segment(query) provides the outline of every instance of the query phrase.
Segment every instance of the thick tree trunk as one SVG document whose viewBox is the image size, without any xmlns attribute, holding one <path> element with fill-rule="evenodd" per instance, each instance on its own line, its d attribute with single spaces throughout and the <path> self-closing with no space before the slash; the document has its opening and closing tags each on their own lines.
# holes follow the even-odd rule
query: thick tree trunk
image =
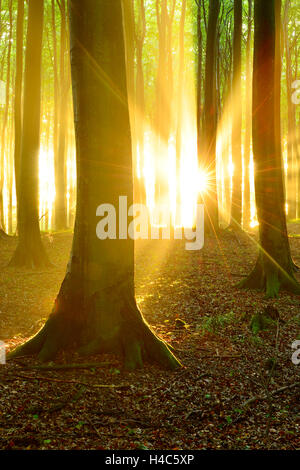
<svg viewBox="0 0 300 470">
<path fill-rule="evenodd" d="M 278 122 L 280 110 L 280 88 L 278 68 L 278 60 L 280 23 L 279 19 L 280 11 L 278 0 L 271 0 L 264 4 L 259 0 L 255 0 L 254 66 L 253 71 L 253 146 L 255 170 L 255 192 L 259 227 L 260 249 L 257 262 L 250 276 L 241 283 L 240 287 L 259 288 L 265 290 L 267 297 L 276 297 L 281 287 L 292 292 L 300 294 L 300 287 L 294 278 L 293 267 L 287 235 L 283 178 L 282 158 L 278 133 Z"/>
<path fill-rule="evenodd" d="M 13 354 L 39 354 L 41 361 L 53 358 L 60 349 L 78 346 L 83 354 L 112 351 L 123 353 L 126 369 L 132 369 L 142 366 L 143 360 L 148 358 L 170 368 L 177 368 L 180 364 L 165 344 L 156 336 L 145 322 L 136 304 L 134 296 L 134 251 L 133 240 L 122 237 L 114 239 L 99 239 L 96 235 L 96 210 L 101 203 L 112 204 L 116 209 L 119 204 L 119 196 L 127 196 L 128 207 L 133 201 L 130 127 L 127 95 L 121 0 L 84 0 L 70 0 L 71 59 L 77 154 L 77 208 L 73 246 L 66 276 L 63 282 L 52 313 L 44 328 L 30 341 Z"/>
<path fill-rule="evenodd" d="M 40 119 L 41 81 L 42 33 L 43 33 L 43 15 L 44 5 L 43 0 L 29 0 L 28 25 L 26 49 L 24 94 L 23 125 L 21 156 L 19 182 L 19 239 L 17 248 L 11 261 L 11 265 L 34 267 L 41 267 L 50 264 L 41 240 L 39 222 L 39 176 L 38 165 L 39 161 Z"/>
<path fill-rule="evenodd" d="M 216 168 L 216 145 L 217 123 L 216 77 L 216 56 L 217 46 L 216 44 L 218 35 L 217 31 L 218 27 L 218 18 L 220 7 L 220 0 L 210 0 L 209 7 L 209 14 L 207 34 L 206 55 L 205 78 L 204 105 L 203 137 L 204 141 L 204 155 L 203 166 L 209 177 L 209 186 L 206 191 L 204 202 L 205 206 L 205 229 L 217 231 L 219 227 L 218 214 L 217 181 Z"/>
<path fill-rule="evenodd" d="M 234 25 L 233 48 L 233 75 L 232 98 L 233 102 L 232 143 L 232 158 L 234 166 L 234 172 L 232 182 L 232 196 L 231 219 L 231 226 L 236 229 L 241 229 L 242 219 L 242 164 L 241 141 L 242 116 L 241 95 L 241 51 L 242 29 L 242 0 L 234 0 Z"/>
</svg>

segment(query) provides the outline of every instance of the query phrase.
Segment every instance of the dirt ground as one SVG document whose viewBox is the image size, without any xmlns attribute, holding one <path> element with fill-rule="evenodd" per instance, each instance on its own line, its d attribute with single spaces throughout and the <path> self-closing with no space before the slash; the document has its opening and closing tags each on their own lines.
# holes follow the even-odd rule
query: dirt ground
<svg viewBox="0 0 300 470">
<path fill-rule="evenodd" d="M 136 249 L 136 294 L 138 303 L 146 319 L 157 333 L 175 347 L 184 367 L 177 372 L 167 372 L 147 363 L 144 369 L 129 373 L 122 370 L 122 359 L 116 356 L 100 355 L 88 358 L 89 365 L 84 368 L 46 370 L 34 368 L 38 364 L 35 358 L 22 358 L 0 366 L 0 449 L 260 449 L 300 449 L 300 366 L 292 363 L 292 344 L 300 335 L 300 297 L 282 293 L 279 299 L 267 301 L 261 292 L 240 290 L 234 285 L 251 269 L 256 257 L 255 234 L 234 235 L 225 231 L 219 239 L 207 238 L 203 251 L 186 252 L 183 241 L 162 241 L 138 242 Z M 64 274 L 72 239 L 71 232 L 42 236 L 54 267 L 40 272 L 8 268 L 7 264 L 16 246 L 16 239 L 0 240 L 0 340 L 5 342 L 8 350 L 32 335 L 41 327 L 50 312 Z M 256 334 L 250 328 L 251 318 L 270 304 L 278 310 L 281 321 Z M 294 223 L 289 228 L 294 259 L 300 266 L 300 226 Z M 68 353 L 59 355 L 55 364 L 86 363 L 87 359 Z"/>
</svg>

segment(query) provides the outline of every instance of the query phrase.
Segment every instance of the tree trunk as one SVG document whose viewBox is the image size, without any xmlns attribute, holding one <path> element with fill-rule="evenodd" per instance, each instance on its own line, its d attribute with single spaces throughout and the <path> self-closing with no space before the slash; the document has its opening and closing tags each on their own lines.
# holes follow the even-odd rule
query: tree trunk
<svg viewBox="0 0 300 470">
<path fill-rule="evenodd" d="M 179 43 L 179 68 L 178 91 L 178 97 L 177 118 L 176 141 L 176 189 L 177 205 L 180 205 L 180 178 L 181 158 L 182 136 L 182 123 L 183 101 L 184 70 L 184 32 L 186 12 L 186 0 L 182 0 L 182 6 L 180 22 Z"/>
<path fill-rule="evenodd" d="M 254 49 L 253 86 L 253 146 L 255 170 L 255 190 L 258 220 L 259 224 L 259 239 L 260 249 L 258 259 L 252 273 L 240 285 L 241 287 L 258 288 L 265 290 L 267 297 L 277 297 L 281 287 L 294 293 L 300 294 L 300 287 L 294 277 L 293 268 L 287 235 L 283 178 L 282 158 L 278 133 L 278 122 L 280 110 L 279 93 L 280 88 L 278 68 L 278 56 L 280 44 L 278 37 L 280 33 L 280 7 L 280 0 L 271 0 L 264 4 L 259 0 L 255 0 L 255 9 L 254 13 L 255 21 Z"/>
<path fill-rule="evenodd" d="M 43 19 L 44 5 L 43 0 L 29 0 L 28 23 L 25 64 L 24 100 L 23 117 L 23 128 L 20 169 L 19 182 L 19 236 L 18 245 L 10 263 L 12 265 L 19 266 L 40 267 L 49 265 L 49 261 L 45 251 L 41 240 L 39 224 L 39 173 L 38 169 L 39 159 L 40 135 L 40 112 L 41 90 L 41 69 L 42 47 Z"/>
<path fill-rule="evenodd" d="M 67 47 L 66 16 L 65 0 L 60 0 L 59 4 L 60 8 L 61 18 L 60 51 L 60 76 L 59 80 L 60 84 L 59 89 L 59 122 L 58 131 L 57 154 L 55 161 L 55 188 L 56 192 L 55 205 L 55 226 L 56 230 L 61 230 L 66 228 L 67 224 L 66 201 L 66 131 L 67 115 L 66 111 L 68 91 L 68 82 L 66 74 L 65 58 Z"/>
<path fill-rule="evenodd" d="M 197 150 L 199 167 L 201 165 L 202 133 L 202 87 L 202 73 L 203 51 L 203 41 L 201 21 L 201 0 L 198 0 L 197 3 Z"/>
<path fill-rule="evenodd" d="M 10 88 L 11 66 L 11 58 L 12 36 L 13 30 L 12 7 L 12 0 L 9 0 L 9 33 L 8 40 L 7 61 L 6 82 L 5 103 L 3 119 L 2 127 L 1 144 L 1 148 L 0 163 L 1 167 L 0 172 L 1 172 L 0 179 L 0 230 L 3 231 L 5 230 L 4 217 L 3 194 L 4 180 L 5 156 L 5 147 L 8 152 L 9 148 L 6 141 L 8 115 L 10 100 Z"/>
<path fill-rule="evenodd" d="M 128 207 L 133 201 L 130 127 L 127 94 L 121 0 L 84 0 L 70 0 L 71 59 L 77 158 L 77 209 L 73 244 L 66 276 L 63 282 L 52 313 L 44 328 L 31 340 L 13 354 L 29 354 L 38 353 L 41 360 L 50 360 L 61 349 L 78 346 L 83 354 L 112 351 L 123 353 L 126 369 L 132 369 L 142 366 L 144 358 L 152 359 L 169 368 L 177 368 L 179 364 L 164 342 L 158 339 L 143 319 L 134 299 L 134 250 L 133 240 L 122 237 L 99 239 L 96 235 L 97 218 L 96 211 L 99 204 L 112 204 L 116 209 L 119 204 L 119 196 L 127 196 Z"/>
<path fill-rule="evenodd" d="M 139 151 L 139 168 L 140 172 L 138 180 L 138 199 L 142 204 L 146 204 L 146 191 L 144 173 L 145 158 L 144 151 L 145 116 L 145 99 L 143 61 L 143 50 L 146 32 L 146 24 L 144 0 L 140 0 L 140 10 L 141 10 L 139 26 L 135 35 L 136 51 L 136 60 L 137 64 L 136 69 L 136 105 L 135 110 L 137 119 L 136 122 L 136 138 Z"/>
<path fill-rule="evenodd" d="M 219 225 L 218 218 L 217 178 L 216 171 L 216 144 L 217 122 L 216 76 L 216 67 L 217 35 L 218 18 L 220 7 L 220 0 L 210 0 L 209 7 L 209 15 L 207 33 L 206 56 L 205 74 L 204 109 L 203 136 L 205 142 L 204 147 L 204 158 L 203 165 L 204 169 L 208 175 L 209 181 L 209 185 L 206 191 L 204 202 L 205 206 L 205 229 L 214 231 L 218 230 Z"/>
<path fill-rule="evenodd" d="M 251 120 L 252 98 L 251 92 L 252 76 L 251 64 L 252 64 L 251 42 L 252 38 L 252 0 L 248 0 L 248 27 L 246 49 L 246 100 L 245 123 L 245 131 L 244 154 L 244 193 L 243 216 L 243 225 L 245 228 L 249 227 L 251 220 L 250 178 L 250 166 L 251 144 L 251 137 L 252 129 Z"/>
<path fill-rule="evenodd" d="M 170 14 L 168 11 L 168 0 L 156 0 L 156 12 L 158 31 L 159 52 L 156 85 L 156 117 L 155 121 L 156 143 L 155 174 L 155 200 L 156 204 L 168 203 L 168 178 L 167 169 L 168 165 L 167 158 L 168 145 L 171 131 L 171 125 L 173 90 L 172 50 L 172 27 L 174 16 L 176 0 L 171 0 Z"/>
<path fill-rule="evenodd" d="M 233 102 L 232 143 L 232 158 L 234 166 L 234 172 L 232 182 L 232 195 L 231 218 L 231 226 L 235 229 L 241 229 L 242 219 L 242 164 L 241 141 L 242 116 L 241 95 L 241 51 L 242 29 L 242 0 L 234 0 L 234 25 L 233 48 L 233 75 L 232 98 Z"/>
<path fill-rule="evenodd" d="M 58 169 L 58 129 L 60 112 L 59 87 L 58 69 L 57 46 L 57 41 L 56 18 L 56 0 L 52 0 L 51 5 L 52 12 L 51 21 L 52 32 L 53 52 L 53 73 L 54 77 L 53 84 L 54 101 L 53 116 L 53 148 L 54 160 L 55 182 L 55 189 L 57 192 L 59 176 L 57 175 Z M 55 200 L 55 215 L 56 217 L 57 203 Z M 54 226 L 56 225 L 54 222 Z"/>
<path fill-rule="evenodd" d="M 287 144 L 287 160 L 288 164 L 287 175 L 287 188 L 288 212 L 289 218 L 296 218 L 296 181 L 297 171 L 296 169 L 297 165 L 295 147 L 296 133 L 297 135 L 296 125 L 295 107 L 291 100 L 292 92 L 292 85 L 293 79 L 292 75 L 291 50 L 289 41 L 288 26 L 289 18 L 290 0 L 286 0 L 285 6 L 283 27 L 284 31 L 284 36 L 286 59 L 286 74 L 287 96 L 287 109 L 288 121 Z"/>
<path fill-rule="evenodd" d="M 24 0 L 18 0 L 17 26 L 16 35 L 16 66 L 15 89 L 14 114 L 15 136 L 14 158 L 15 172 L 16 197 L 17 201 L 17 219 L 18 221 L 19 203 L 19 189 L 18 191 L 19 183 L 20 167 L 21 149 L 22 127 L 22 91 L 23 69 L 23 41 L 24 19 Z M 17 229 L 19 224 L 17 220 Z"/>
</svg>

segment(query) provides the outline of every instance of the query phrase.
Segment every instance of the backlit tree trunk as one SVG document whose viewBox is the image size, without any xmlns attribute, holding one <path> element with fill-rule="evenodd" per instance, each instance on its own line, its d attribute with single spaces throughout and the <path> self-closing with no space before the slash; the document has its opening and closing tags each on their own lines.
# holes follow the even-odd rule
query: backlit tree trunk
<svg viewBox="0 0 300 470">
<path fill-rule="evenodd" d="M 289 38 L 288 26 L 289 20 L 290 0 L 286 0 L 285 4 L 283 25 L 286 61 L 286 75 L 287 97 L 287 115 L 288 119 L 287 146 L 287 161 L 288 165 L 287 176 L 287 191 L 288 213 L 290 218 L 296 218 L 296 197 L 297 175 L 297 151 L 295 143 L 296 143 L 297 133 L 295 107 L 291 98 L 293 92 L 292 85 L 293 79 L 291 55 L 291 48 Z"/>
<path fill-rule="evenodd" d="M 182 136 L 182 129 L 183 97 L 184 75 L 184 32 L 186 12 L 186 0 L 182 0 L 182 6 L 180 22 L 179 43 L 179 68 L 178 91 L 178 99 L 177 118 L 176 141 L 176 188 L 177 204 L 180 204 L 180 178 L 181 158 Z"/>
<path fill-rule="evenodd" d="M 242 0 L 234 0 L 234 25 L 233 48 L 233 74 L 232 97 L 233 102 L 232 105 L 233 116 L 232 129 L 232 158 L 234 166 L 234 171 L 232 183 L 232 195 L 231 218 L 231 224 L 233 228 L 240 229 L 242 222 L 242 164 L 241 141 L 242 120 L 241 97 L 241 51 L 242 29 Z"/>
<path fill-rule="evenodd" d="M 44 5 L 43 0 L 29 0 L 28 23 L 25 64 L 24 100 L 23 117 L 23 125 L 21 155 L 19 182 L 19 236 L 18 245 L 11 261 L 12 265 L 35 267 L 39 267 L 49 265 L 49 261 L 41 241 L 39 222 L 39 158 L 40 136 L 40 112 L 41 90 L 41 63 L 42 49 L 43 15 Z"/>
<path fill-rule="evenodd" d="M 168 144 L 170 136 L 172 120 L 173 79 L 172 54 L 172 26 L 175 12 L 176 0 L 170 0 L 170 7 L 168 10 L 168 0 L 156 0 L 156 14 L 158 30 L 158 43 L 159 43 L 157 76 L 156 81 L 156 117 L 155 121 L 156 143 L 155 176 L 155 198 L 156 204 L 164 203 L 168 203 L 168 184 L 167 173 L 168 165 L 167 156 Z"/>
<path fill-rule="evenodd" d="M 252 69 L 251 71 L 252 61 L 251 45 L 252 35 L 252 6 L 253 2 L 252 0 L 248 0 L 248 27 L 246 49 L 246 100 L 245 123 L 245 132 L 244 155 L 244 193 L 243 216 L 243 224 L 245 228 L 249 227 L 251 220 L 251 211 L 250 188 L 250 171 L 249 167 L 250 163 L 251 147 L 251 135 L 252 129 L 251 120 L 252 98 Z"/>
<path fill-rule="evenodd" d="M 220 7 L 220 0 L 210 0 L 209 7 L 209 14 L 207 34 L 206 55 L 205 78 L 204 103 L 204 120 L 203 125 L 204 155 L 203 166 L 209 177 L 209 186 L 206 191 L 204 203 L 205 203 L 205 226 L 206 230 L 218 230 L 218 208 L 217 187 L 216 164 L 216 144 L 217 122 L 217 108 L 216 85 L 216 55 L 217 47 L 216 43 L 218 35 L 217 32 L 218 18 Z"/>
<path fill-rule="evenodd" d="M 134 294 L 134 240 L 122 238 L 110 239 L 98 239 L 96 234 L 97 219 L 96 210 L 101 203 L 112 204 L 117 210 L 120 196 L 127 196 L 128 207 L 133 202 L 132 176 L 132 154 L 126 80 L 125 57 L 122 22 L 121 0 L 70 0 L 71 59 L 77 162 L 77 209 L 73 244 L 67 272 L 56 300 L 52 314 L 42 330 L 31 340 L 13 354 L 29 354 L 38 353 L 41 360 L 52 359 L 60 349 L 69 348 L 75 345 L 85 354 L 111 351 L 123 353 L 126 369 L 133 369 L 142 365 L 144 359 L 149 359 L 169 368 L 177 368 L 179 364 L 164 342 L 156 336 L 145 322 L 136 304 Z"/>
<path fill-rule="evenodd" d="M 263 3 L 259 0 L 255 0 L 254 68 L 253 66 L 253 147 L 255 170 L 255 190 L 257 213 L 259 224 L 259 237 L 260 249 L 258 259 L 252 272 L 247 279 L 240 283 L 241 287 L 258 288 L 265 290 L 267 297 L 276 297 L 281 287 L 295 293 L 300 293 L 300 287 L 294 278 L 293 267 L 287 235 L 283 178 L 282 158 L 278 135 L 278 113 L 280 113 L 279 92 L 280 88 L 278 68 L 278 61 L 280 22 L 278 18 L 280 11 L 278 0 L 271 0 Z"/>
<path fill-rule="evenodd" d="M 23 35 L 24 25 L 23 27 L 24 19 L 24 0 L 18 0 L 17 26 L 16 37 L 16 66 L 15 89 L 14 114 L 15 136 L 14 158 L 16 187 L 17 205 L 19 200 L 18 190 L 20 169 L 21 148 L 22 126 L 22 90 L 23 68 Z"/>
<path fill-rule="evenodd" d="M 202 77 L 202 73 L 203 51 L 203 39 L 201 21 L 201 0 L 196 0 L 197 6 L 197 150 L 199 166 L 201 165 L 201 159 L 202 137 Z"/>
<path fill-rule="evenodd" d="M 136 122 L 136 138 L 139 151 L 139 168 L 140 172 L 138 180 L 139 201 L 144 204 L 146 204 L 146 192 L 144 175 L 145 157 L 145 144 L 144 140 L 145 128 L 145 99 L 143 61 L 143 51 L 146 32 L 146 24 L 144 0 L 140 0 L 140 16 L 136 30 L 135 38 L 136 50 L 136 60 L 137 64 L 136 77 L 136 110 L 135 110 L 137 119 Z"/>
<path fill-rule="evenodd" d="M 12 0 L 9 0 L 9 34 L 8 41 L 7 62 L 6 81 L 5 102 L 1 136 L 1 141 L 0 164 L 1 165 L 0 172 L 0 231 L 4 231 L 4 213 L 3 198 L 4 178 L 5 156 L 5 150 L 9 151 L 9 147 L 7 144 L 7 129 L 8 115 L 10 100 L 10 88 L 11 66 L 11 58 L 12 36 L 13 29 L 12 10 Z"/>
<path fill-rule="evenodd" d="M 67 223 L 66 202 L 66 152 L 67 112 L 68 82 L 67 77 L 65 60 L 67 48 L 66 14 L 65 0 L 60 0 L 59 4 L 60 8 L 61 18 L 60 49 L 60 64 L 59 87 L 59 114 L 58 131 L 57 150 L 55 162 L 55 188 L 56 192 L 55 205 L 55 226 L 56 230 L 60 230 L 66 228 Z"/>
</svg>

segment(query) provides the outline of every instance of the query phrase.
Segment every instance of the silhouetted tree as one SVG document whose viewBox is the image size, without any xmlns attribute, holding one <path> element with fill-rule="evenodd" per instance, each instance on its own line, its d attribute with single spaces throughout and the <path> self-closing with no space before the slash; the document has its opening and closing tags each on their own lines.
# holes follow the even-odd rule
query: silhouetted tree
<svg viewBox="0 0 300 470">
<path fill-rule="evenodd" d="M 280 12 L 278 0 L 270 0 L 266 2 L 255 0 L 254 19 L 254 53 L 253 76 L 253 147 L 255 170 L 255 190 L 257 213 L 259 224 L 259 240 L 260 248 L 258 258 L 255 266 L 249 277 L 241 283 L 241 287 L 258 288 L 265 290 L 267 297 L 273 297 L 277 296 L 281 287 L 295 293 L 300 293 L 300 287 L 294 277 L 294 267 L 292 262 L 287 234 L 281 145 L 278 136 L 278 121 L 280 114 L 280 73 L 278 73 L 278 67 L 280 63 L 278 59 L 279 47 L 280 22 L 278 18 Z"/>
</svg>

